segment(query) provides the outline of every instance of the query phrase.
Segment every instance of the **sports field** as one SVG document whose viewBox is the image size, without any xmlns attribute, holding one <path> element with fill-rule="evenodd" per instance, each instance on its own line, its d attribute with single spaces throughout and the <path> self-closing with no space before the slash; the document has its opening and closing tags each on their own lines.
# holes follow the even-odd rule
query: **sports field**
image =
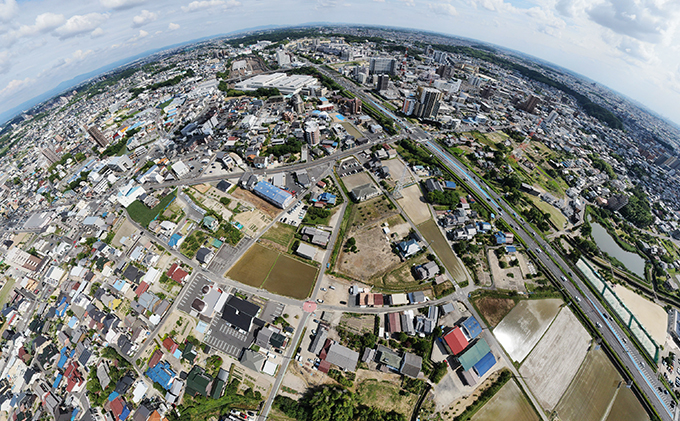
<svg viewBox="0 0 680 421">
<path fill-rule="evenodd" d="M 414 224 L 418 225 L 430 219 L 431 217 L 430 211 L 428 206 L 424 199 L 419 186 L 416 184 L 401 190 L 403 198 L 397 200 L 398 203 L 402 208 Z"/>
</svg>

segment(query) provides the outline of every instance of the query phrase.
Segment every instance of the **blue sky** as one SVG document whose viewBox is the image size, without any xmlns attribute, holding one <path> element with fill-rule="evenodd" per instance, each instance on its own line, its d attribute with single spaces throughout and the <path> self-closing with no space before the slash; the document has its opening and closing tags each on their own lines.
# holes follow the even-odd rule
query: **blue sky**
<svg viewBox="0 0 680 421">
<path fill-rule="evenodd" d="M 680 3 L 676 0 L 527 0 L 515 1 L 493 0 L 253 0 L 93 0 L 87 1 L 41 0 L 24 1 L 0 0 L 0 113 L 57 86 L 60 82 L 147 50 L 202 37 L 264 25 L 293 25 L 320 21 L 329 22 L 386 25 L 429 30 L 482 40 L 537 56 L 589 77 L 634 99 L 675 122 L 680 124 L 680 42 L 678 31 L 680 20 Z"/>
</svg>

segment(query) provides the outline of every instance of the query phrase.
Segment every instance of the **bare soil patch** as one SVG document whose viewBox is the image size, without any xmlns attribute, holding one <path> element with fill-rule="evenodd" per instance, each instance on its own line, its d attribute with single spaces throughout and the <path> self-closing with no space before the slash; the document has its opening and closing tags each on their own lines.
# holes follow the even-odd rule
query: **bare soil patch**
<svg viewBox="0 0 680 421">
<path fill-rule="evenodd" d="M 249 191 L 237 187 L 232 194 L 233 197 L 242 200 L 251 204 L 259 209 L 271 218 L 275 218 L 282 210 L 257 196 L 253 193 Z"/>
<path fill-rule="evenodd" d="M 417 184 L 406 188 L 401 191 L 403 197 L 397 201 L 398 203 L 410 218 L 414 224 L 418 225 L 429 220 L 431 216 L 429 208 L 423 196 L 419 186 Z"/>
<path fill-rule="evenodd" d="M 509 298 L 482 297 L 474 301 L 475 305 L 481 314 L 486 320 L 491 327 L 495 327 L 512 309 L 516 305 L 515 301 Z"/>
</svg>

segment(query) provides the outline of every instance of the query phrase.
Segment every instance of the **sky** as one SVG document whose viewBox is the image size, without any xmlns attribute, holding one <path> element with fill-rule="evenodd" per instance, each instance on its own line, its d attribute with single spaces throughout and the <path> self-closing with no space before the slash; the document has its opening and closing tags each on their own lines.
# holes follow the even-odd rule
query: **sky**
<svg viewBox="0 0 680 421">
<path fill-rule="evenodd" d="M 320 22 L 393 26 L 427 30 L 476 39 L 527 53 L 579 73 L 634 99 L 680 125 L 680 32 L 680 0 L 314 0 L 0 0 L 0 114 L 55 87 L 61 82 L 111 63 L 149 50 L 204 37 L 265 25 L 298 25 L 310 22 Z"/>
</svg>

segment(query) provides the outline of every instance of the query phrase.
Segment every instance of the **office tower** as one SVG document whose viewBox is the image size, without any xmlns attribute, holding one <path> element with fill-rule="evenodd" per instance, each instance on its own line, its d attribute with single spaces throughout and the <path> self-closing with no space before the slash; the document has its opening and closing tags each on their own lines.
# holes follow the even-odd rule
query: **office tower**
<svg viewBox="0 0 680 421">
<path fill-rule="evenodd" d="M 547 118 L 546 123 L 547 124 L 553 124 L 555 121 L 558 115 L 559 114 L 555 111 L 557 110 L 552 110 Z"/>
<path fill-rule="evenodd" d="M 527 112 L 532 113 L 533 113 L 536 106 L 540 103 L 540 99 L 537 97 L 532 95 L 522 104 L 521 104 L 520 108 Z"/>
<path fill-rule="evenodd" d="M 369 70 L 369 74 L 384 74 L 395 75 L 397 68 L 397 63 L 396 59 L 390 58 L 371 58 Z"/>
<path fill-rule="evenodd" d="M 318 145 L 320 141 L 320 131 L 318 123 L 315 121 L 307 121 L 305 124 L 304 136 L 306 141 L 312 146 Z"/>
<path fill-rule="evenodd" d="M 304 111 L 304 103 L 299 94 L 295 94 L 292 99 L 292 106 L 294 111 L 298 114 L 302 114 Z"/>
<path fill-rule="evenodd" d="M 444 79 L 448 79 L 452 77 L 454 75 L 455 71 L 454 67 L 447 65 L 440 65 L 435 73 Z"/>
<path fill-rule="evenodd" d="M 361 99 L 357 98 L 353 98 L 355 99 L 349 99 L 345 102 L 345 106 L 348 114 L 353 114 L 351 115 L 360 114 L 362 111 L 362 103 Z"/>
<path fill-rule="evenodd" d="M 418 101 L 414 108 L 414 114 L 417 117 L 428 120 L 432 120 L 436 119 L 439 109 L 441 100 L 443 95 L 439 90 L 432 88 L 422 86 L 418 88 L 417 95 Z"/>
<path fill-rule="evenodd" d="M 50 163 L 51 164 L 53 164 L 59 161 L 59 158 L 57 154 L 50 148 L 43 148 L 40 150 L 43 155 Z"/>
<path fill-rule="evenodd" d="M 379 93 L 388 89 L 389 77 L 388 75 L 382 74 L 378 76 L 378 80 L 376 89 Z"/>
<path fill-rule="evenodd" d="M 93 140 L 101 147 L 106 147 L 108 143 L 108 142 L 103 134 L 97 127 L 93 126 L 92 126 L 87 129 L 88 134 L 93 138 Z"/>
</svg>

